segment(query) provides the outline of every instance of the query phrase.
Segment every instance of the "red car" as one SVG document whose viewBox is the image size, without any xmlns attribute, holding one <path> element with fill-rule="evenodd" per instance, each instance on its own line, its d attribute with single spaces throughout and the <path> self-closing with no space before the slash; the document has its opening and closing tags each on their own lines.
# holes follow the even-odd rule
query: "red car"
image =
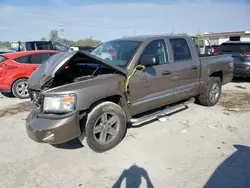
<svg viewBox="0 0 250 188">
<path fill-rule="evenodd" d="M 59 51 L 47 50 L 37 50 L 33 51 L 28 51 L 9 53 L 5 53 L 0 55 L 0 92 L 1 92 L 6 95 L 13 95 L 18 98 L 22 99 L 29 98 L 29 96 L 27 88 L 27 81 L 30 76 L 34 70 L 35 71 L 39 66 L 39 65 L 48 59 L 53 55 L 57 53 L 59 53 Z"/>
</svg>

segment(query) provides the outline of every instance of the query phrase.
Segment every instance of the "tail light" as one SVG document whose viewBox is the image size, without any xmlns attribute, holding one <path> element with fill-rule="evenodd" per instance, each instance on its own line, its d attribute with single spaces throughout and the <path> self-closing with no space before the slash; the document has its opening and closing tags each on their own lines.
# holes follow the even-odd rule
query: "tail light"
<svg viewBox="0 0 250 188">
<path fill-rule="evenodd" d="M 243 53 L 242 54 L 242 61 L 250 61 L 250 52 L 245 52 Z"/>
<path fill-rule="evenodd" d="M 219 51 L 215 51 L 211 53 L 213 54 L 211 55 L 217 55 L 221 53 Z"/>
<path fill-rule="evenodd" d="M 250 52 L 244 52 L 243 55 L 246 56 L 250 56 Z"/>
</svg>

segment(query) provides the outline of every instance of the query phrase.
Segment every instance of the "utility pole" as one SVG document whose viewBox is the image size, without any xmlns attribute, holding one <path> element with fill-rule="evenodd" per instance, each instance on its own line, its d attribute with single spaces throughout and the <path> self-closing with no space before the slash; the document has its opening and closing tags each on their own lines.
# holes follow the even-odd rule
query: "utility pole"
<svg viewBox="0 0 250 188">
<path fill-rule="evenodd" d="M 60 24 L 60 28 L 61 38 L 63 41 L 64 37 L 64 29 L 62 24 Z"/>
</svg>

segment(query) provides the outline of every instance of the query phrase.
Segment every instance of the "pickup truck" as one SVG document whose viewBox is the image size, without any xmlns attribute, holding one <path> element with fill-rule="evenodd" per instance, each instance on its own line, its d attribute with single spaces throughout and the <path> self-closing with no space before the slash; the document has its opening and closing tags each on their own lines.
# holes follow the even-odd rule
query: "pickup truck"
<svg viewBox="0 0 250 188">
<path fill-rule="evenodd" d="M 26 128 L 28 136 L 36 142 L 59 144 L 78 138 L 83 145 L 87 146 L 96 152 L 104 152 L 118 145 L 125 135 L 128 125 L 135 126 L 157 118 L 168 113 L 185 107 L 196 99 L 199 104 L 206 106 L 213 106 L 217 104 L 221 95 L 222 86 L 232 81 L 234 64 L 231 55 L 223 55 L 209 56 L 200 58 L 196 45 L 190 37 L 170 36 L 136 36 L 116 39 L 103 43 L 90 53 L 79 51 L 73 51 L 55 54 L 38 68 L 31 76 L 28 81 L 28 88 L 31 100 L 38 106 L 32 110 L 26 120 Z M 116 51 L 116 57 L 112 56 L 106 51 L 111 48 Z"/>
</svg>

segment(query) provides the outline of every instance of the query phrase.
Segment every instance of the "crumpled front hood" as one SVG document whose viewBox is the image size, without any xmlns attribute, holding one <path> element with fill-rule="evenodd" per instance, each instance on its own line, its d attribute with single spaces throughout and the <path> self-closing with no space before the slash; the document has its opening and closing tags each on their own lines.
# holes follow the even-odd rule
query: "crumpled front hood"
<svg viewBox="0 0 250 188">
<path fill-rule="evenodd" d="M 42 86 L 50 80 L 55 77 L 55 74 L 67 65 L 67 64 L 74 56 L 79 55 L 91 60 L 93 60 L 97 63 L 103 64 L 112 69 L 115 70 L 121 74 L 126 76 L 127 72 L 126 70 L 119 67 L 115 65 L 109 63 L 97 57 L 85 52 L 79 51 L 68 51 L 70 52 L 65 52 L 53 55 L 52 57 L 42 64 L 41 64 L 37 70 L 33 72 L 28 81 L 28 87 L 35 90 L 40 90 Z"/>
</svg>

